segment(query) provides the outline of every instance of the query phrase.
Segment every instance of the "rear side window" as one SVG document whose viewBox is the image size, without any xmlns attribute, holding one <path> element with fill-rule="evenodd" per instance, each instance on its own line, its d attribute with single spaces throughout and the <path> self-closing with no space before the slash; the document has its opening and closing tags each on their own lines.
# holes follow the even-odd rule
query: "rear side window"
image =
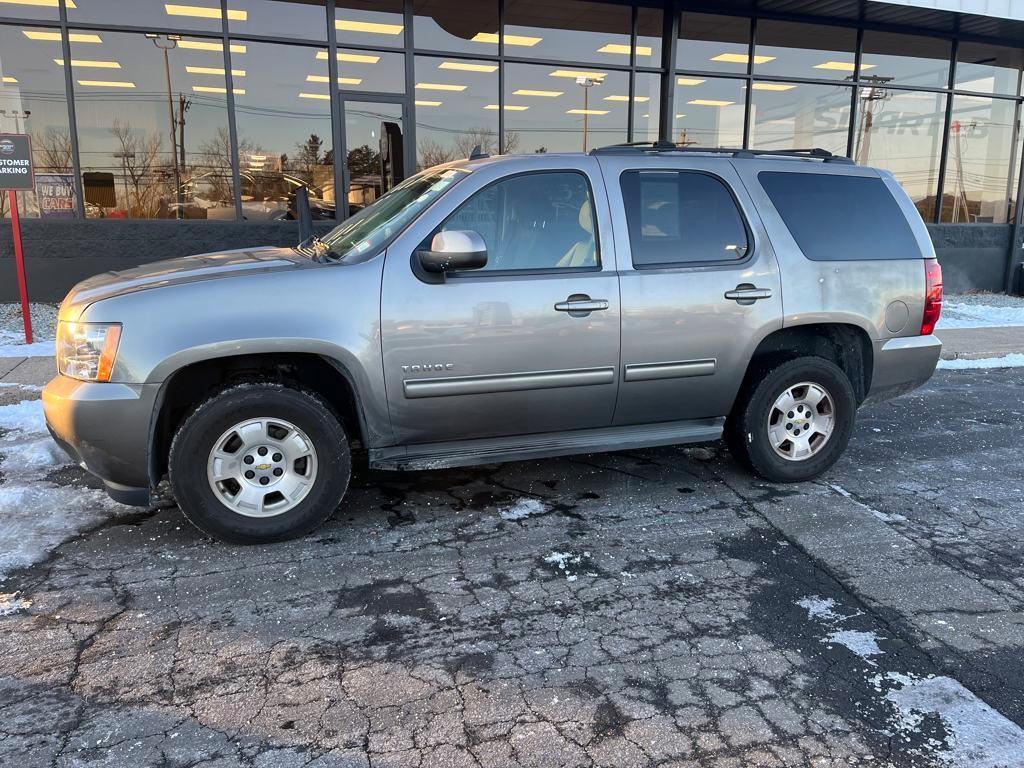
<svg viewBox="0 0 1024 768">
<path fill-rule="evenodd" d="M 749 246 L 747 228 L 730 191 L 717 177 L 698 172 L 658 171 L 627 171 L 622 174 L 620 180 L 629 232 L 633 266 L 638 268 L 707 262 L 735 261 L 744 258 Z"/>
<path fill-rule="evenodd" d="M 922 254 L 912 230 L 896 200 L 881 178 L 813 173 L 760 172 L 758 179 L 805 256 L 815 261 L 881 260 L 921 258 Z"/>
</svg>

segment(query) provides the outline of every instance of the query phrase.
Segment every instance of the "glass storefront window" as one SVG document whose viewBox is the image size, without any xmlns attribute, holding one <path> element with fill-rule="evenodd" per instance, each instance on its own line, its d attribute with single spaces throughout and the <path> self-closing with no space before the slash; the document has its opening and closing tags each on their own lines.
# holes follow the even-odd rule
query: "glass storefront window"
<svg viewBox="0 0 1024 768">
<path fill-rule="evenodd" d="M 661 67 L 663 27 L 663 12 L 659 9 L 640 7 L 637 11 L 637 48 L 636 65 L 642 67 Z"/>
<path fill-rule="evenodd" d="M 700 13 L 683 12 L 680 17 L 676 61 L 677 69 L 731 73 L 747 73 L 751 24 L 749 19 Z"/>
<path fill-rule="evenodd" d="M 126 24 L 143 27 L 222 33 L 222 13 L 219 0 L 180 0 L 174 3 L 169 3 L 162 0 L 132 0 L 129 4 L 123 0 L 83 0 L 67 7 L 68 22 L 72 24 L 84 22 L 93 23 Z M 247 11 L 233 0 L 228 0 L 228 20 L 242 22 L 247 18 Z"/>
<path fill-rule="evenodd" d="M 403 9 L 403 0 L 338 0 L 335 13 L 335 25 L 338 44 L 351 43 L 361 45 L 401 48 L 405 44 Z"/>
<path fill-rule="evenodd" d="M 850 87 L 835 85 L 819 85 L 754 81 L 752 85 L 749 146 L 754 149 L 822 148 L 838 155 L 846 155 L 852 95 Z"/>
<path fill-rule="evenodd" d="M 637 73 L 635 76 L 633 114 L 633 132 L 632 141 L 657 141 L 659 132 L 660 100 L 660 79 L 658 75 L 647 73 Z"/>
<path fill-rule="evenodd" d="M 228 6 L 245 12 L 228 16 L 229 32 L 234 35 L 262 35 L 323 41 L 327 39 L 327 14 L 325 0 L 231 0 Z"/>
<path fill-rule="evenodd" d="M 327 62 L 313 59 L 308 48 L 248 42 L 246 55 L 233 60 L 233 70 L 245 59 L 245 94 L 235 94 L 235 106 L 243 218 L 251 220 L 295 218 L 296 190 L 307 185 L 314 220 L 333 219 L 335 215 L 332 127 Z"/>
<path fill-rule="evenodd" d="M 338 62 L 338 87 L 344 91 L 392 93 L 405 93 L 405 71 L 404 54 L 380 51 L 370 51 L 358 49 L 339 49 L 336 54 Z M 329 57 L 326 49 L 320 49 L 315 52 L 316 60 L 326 63 Z"/>
<path fill-rule="evenodd" d="M 498 129 L 498 64 L 483 61 L 419 56 L 415 61 L 416 85 L 415 99 L 417 167 L 421 169 L 460 158 L 466 158 L 478 144 L 485 153 L 492 154 L 499 152 Z M 506 152 L 517 151 L 506 136 Z"/>
<path fill-rule="evenodd" d="M 496 33 L 499 21 L 497 0 L 480 0 L 470 3 L 459 0 L 414 0 L 413 7 L 414 44 L 417 49 L 430 49 L 442 51 L 480 53 L 497 55 L 497 45 L 482 44 L 473 38 L 482 33 Z"/>
<path fill-rule="evenodd" d="M 856 30 L 845 27 L 818 25 L 770 20 L 758 21 L 755 45 L 754 70 L 756 74 L 793 77 L 838 80 L 852 80 L 855 68 Z"/>
<path fill-rule="evenodd" d="M 947 100 L 946 94 L 868 87 L 861 87 L 858 92 L 858 113 L 855 127 L 852 157 L 859 164 L 879 167 L 891 171 L 912 200 L 925 221 L 934 221 L 944 119 Z"/>
<path fill-rule="evenodd" d="M 65 95 L 65 75 L 60 37 L 57 30 L 0 26 L 0 133 L 27 133 L 31 138 L 35 171 L 35 192 L 18 192 L 19 213 L 26 217 L 70 218 L 76 215 L 72 161 L 72 148 Z M 9 216 L 7 193 L 0 193 L 0 219 Z M 57 34 L 56 40 L 28 36 L 40 33 L 46 35 Z"/>
<path fill-rule="evenodd" d="M 164 36 L 107 32 L 74 32 L 70 34 L 78 135 L 87 216 L 115 218 L 168 218 L 231 219 L 235 217 L 230 141 L 227 122 L 225 69 L 222 50 L 186 49 Z M 243 98 L 250 88 L 247 54 L 233 54 L 235 96 Z"/>
<path fill-rule="evenodd" d="M 941 39 L 868 30 L 864 32 L 860 74 L 860 79 L 882 85 L 890 83 L 895 84 L 940 88 L 948 88 L 951 42 Z"/>
<path fill-rule="evenodd" d="M 517 153 L 584 151 L 596 147 L 625 142 L 627 136 L 628 72 L 589 70 L 549 65 L 506 64 L 504 112 L 506 151 Z"/>
<path fill-rule="evenodd" d="M 953 99 L 952 118 L 949 130 L 943 197 L 940 221 L 954 223 L 1008 223 L 1011 219 L 1011 210 L 1015 189 L 1016 164 L 1014 140 L 1015 103 L 1011 101 L 966 95 L 954 95 Z"/>
<path fill-rule="evenodd" d="M 966 41 L 962 41 L 958 47 L 955 81 L 955 89 L 985 93 L 1014 95 L 1019 92 L 1019 74 L 1024 61 L 1024 50 L 1020 49 Z"/>
<path fill-rule="evenodd" d="M 743 123 L 745 107 L 743 80 L 720 78 L 697 78 L 686 76 L 676 76 L 672 139 L 678 146 L 743 147 Z"/>
<path fill-rule="evenodd" d="M 57 20 L 59 16 L 58 0 L 5 0 L 0 3 L 0 17 L 6 17 L 20 19 L 47 20 Z"/>
<path fill-rule="evenodd" d="M 630 56 L 631 11 L 629 7 L 582 0 L 506 0 L 505 17 L 505 56 L 628 65 Z M 482 52 L 497 52 L 497 37 L 492 29 L 477 37 Z"/>
</svg>

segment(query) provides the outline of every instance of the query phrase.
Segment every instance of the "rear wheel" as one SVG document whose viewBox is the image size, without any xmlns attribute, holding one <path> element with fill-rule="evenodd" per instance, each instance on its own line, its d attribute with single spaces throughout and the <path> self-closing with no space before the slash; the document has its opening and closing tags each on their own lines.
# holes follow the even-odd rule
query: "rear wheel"
<svg viewBox="0 0 1024 768">
<path fill-rule="evenodd" d="M 174 438 L 169 456 L 170 481 L 181 510 L 195 526 L 221 540 L 236 543 L 266 543 L 300 536 L 318 526 L 331 515 L 345 495 L 352 467 L 346 436 L 338 420 L 318 397 L 304 390 L 273 383 L 251 383 L 225 389 L 199 406 L 184 422 Z"/>
<path fill-rule="evenodd" d="M 812 479 L 830 468 L 842 454 L 853 431 L 857 402 L 853 388 L 845 373 L 831 361 L 817 357 L 803 357 L 784 362 L 765 372 L 756 384 L 741 394 L 726 428 L 727 443 L 736 457 L 764 478 L 777 482 L 797 482 Z"/>
</svg>

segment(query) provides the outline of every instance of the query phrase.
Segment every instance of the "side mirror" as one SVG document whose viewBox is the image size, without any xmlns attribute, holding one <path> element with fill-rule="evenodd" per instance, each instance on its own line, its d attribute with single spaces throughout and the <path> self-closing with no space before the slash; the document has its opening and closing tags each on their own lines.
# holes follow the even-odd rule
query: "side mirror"
<svg viewBox="0 0 1024 768">
<path fill-rule="evenodd" d="M 432 273 L 443 273 L 449 271 L 479 269 L 485 267 L 487 263 L 486 245 L 483 239 L 477 232 L 470 230 L 452 230 L 437 233 L 432 240 L 430 249 L 418 251 L 417 254 L 420 264 L 425 271 Z"/>
</svg>

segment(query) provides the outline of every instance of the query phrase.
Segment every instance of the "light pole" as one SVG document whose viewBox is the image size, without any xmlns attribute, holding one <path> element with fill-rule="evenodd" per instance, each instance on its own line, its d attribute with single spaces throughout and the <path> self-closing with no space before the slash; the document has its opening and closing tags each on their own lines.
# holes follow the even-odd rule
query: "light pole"
<svg viewBox="0 0 1024 768">
<path fill-rule="evenodd" d="M 175 184 L 175 195 L 178 202 L 176 209 L 176 217 L 181 219 L 182 211 L 181 186 L 180 170 L 177 147 L 176 132 L 176 123 L 174 113 L 168 51 L 176 48 L 180 35 L 160 35 L 147 32 L 146 37 L 152 41 L 156 47 L 162 50 L 164 59 L 170 127 L 171 153 L 173 164 Z"/>
<path fill-rule="evenodd" d="M 30 116 L 31 112 L 27 110 L 14 110 L 0 109 L 0 117 L 7 118 L 13 118 L 15 122 L 15 133 L 22 133 L 19 123 L 19 120 L 26 120 Z"/>
<path fill-rule="evenodd" d="M 588 100 L 589 89 L 594 86 L 600 83 L 599 79 L 584 76 L 576 77 L 576 84 L 582 87 L 584 96 L 583 105 L 583 152 L 587 152 L 588 134 L 588 119 L 589 115 Z"/>
</svg>

